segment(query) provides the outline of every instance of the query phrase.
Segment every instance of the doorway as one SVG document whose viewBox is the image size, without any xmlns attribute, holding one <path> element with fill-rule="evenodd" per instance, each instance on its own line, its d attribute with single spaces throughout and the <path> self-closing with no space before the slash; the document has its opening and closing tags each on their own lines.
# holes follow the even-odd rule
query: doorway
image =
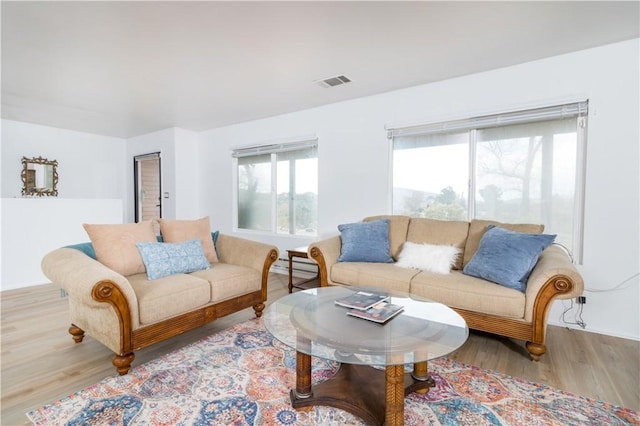
<svg viewBox="0 0 640 426">
<path fill-rule="evenodd" d="M 134 156 L 134 186 L 135 208 L 135 222 L 146 220 L 158 219 L 162 217 L 161 176 L 161 161 L 160 152 Z"/>
</svg>

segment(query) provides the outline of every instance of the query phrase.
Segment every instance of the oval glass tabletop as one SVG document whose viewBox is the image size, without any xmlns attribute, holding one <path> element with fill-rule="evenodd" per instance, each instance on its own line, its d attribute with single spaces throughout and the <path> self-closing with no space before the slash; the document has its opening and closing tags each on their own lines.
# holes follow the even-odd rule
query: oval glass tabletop
<svg viewBox="0 0 640 426">
<path fill-rule="evenodd" d="M 440 303 L 414 299 L 406 295 L 397 295 L 377 290 L 335 286 L 310 289 L 287 295 L 268 306 L 263 315 L 265 327 L 274 337 L 286 345 L 305 354 L 343 363 L 382 366 L 421 362 L 447 355 L 461 346 L 468 338 L 468 328 L 463 318 L 453 310 Z M 335 304 L 335 300 L 351 295 L 358 291 L 364 291 L 389 295 L 390 303 L 403 306 L 402 312 L 383 324 L 347 315 L 349 309 Z"/>
</svg>

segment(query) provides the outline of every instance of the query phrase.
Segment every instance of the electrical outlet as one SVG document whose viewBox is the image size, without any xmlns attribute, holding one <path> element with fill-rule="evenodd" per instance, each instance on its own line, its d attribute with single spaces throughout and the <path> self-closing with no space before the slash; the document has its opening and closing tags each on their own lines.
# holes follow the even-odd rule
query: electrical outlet
<svg viewBox="0 0 640 426">
<path fill-rule="evenodd" d="M 586 304 L 586 296 L 579 296 L 576 298 L 576 302 L 579 304 Z"/>
</svg>

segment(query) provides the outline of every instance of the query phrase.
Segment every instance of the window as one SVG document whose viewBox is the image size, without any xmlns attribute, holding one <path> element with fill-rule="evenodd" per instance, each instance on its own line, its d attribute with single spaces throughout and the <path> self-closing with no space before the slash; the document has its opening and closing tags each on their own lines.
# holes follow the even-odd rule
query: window
<svg viewBox="0 0 640 426">
<path fill-rule="evenodd" d="M 282 234 L 315 236 L 317 232 L 317 204 L 318 184 L 317 139 L 289 143 L 265 145 L 236 149 L 232 155 L 236 158 L 237 182 L 237 228 Z"/>
<path fill-rule="evenodd" d="M 393 214 L 448 220 L 488 219 L 513 223 L 541 223 L 545 225 L 545 232 L 558 234 L 555 241 L 567 247 L 579 260 L 581 255 L 583 183 L 584 169 L 583 158 L 585 149 L 587 102 L 577 103 L 463 120 L 388 130 L 393 146 Z"/>
</svg>

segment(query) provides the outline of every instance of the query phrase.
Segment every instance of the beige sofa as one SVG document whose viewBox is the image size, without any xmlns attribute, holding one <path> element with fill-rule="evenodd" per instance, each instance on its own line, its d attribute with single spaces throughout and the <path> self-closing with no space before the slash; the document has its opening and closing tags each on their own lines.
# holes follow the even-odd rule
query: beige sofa
<svg viewBox="0 0 640 426">
<path fill-rule="evenodd" d="M 448 275 L 399 267 L 391 263 L 337 262 L 341 249 L 341 236 L 336 236 L 311 244 L 309 248 L 310 258 L 318 263 L 321 286 L 336 285 L 371 287 L 405 292 L 446 304 L 463 316 L 470 328 L 526 341 L 526 347 L 532 359 L 537 360 L 546 352 L 545 339 L 548 312 L 553 300 L 573 298 L 583 293 L 583 280 L 563 249 L 553 245 L 544 250 L 527 281 L 526 292 L 522 292 L 462 273 L 463 267 L 471 260 L 488 225 L 493 224 L 514 231 L 526 233 L 542 233 L 542 226 L 505 224 L 490 221 L 474 220 L 470 222 L 443 221 L 402 216 L 377 216 L 364 219 L 365 222 L 385 218 L 389 219 L 389 243 L 391 255 L 396 261 L 405 241 L 438 245 L 452 245 L 461 249 L 462 254 Z"/>
<path fill-rule="evenodd" d="M 120 375 L 127 374 L 134 358 L 135 351 L 205 324 L 216 319 L 252 306 L 257 317 L 261 316 L 267 296 L 267 280 L 270 267 L 278 257 L 278 250 L 273 246 L 231 236 L 220 234 L 215 246 L 219 260 L 211 268 L 187 274 L 177 274 L 150 281 L 145 273 L 123 276 L 79 250 L 72 248 L 59 248 L 46 255 L 42 262 L 43 273 L 54 283 L 59 285 L 68 293 L 71 321 L 69 332 L 77 344 L 83 340 L 85 332 L 115 352 L 113 363 Z"/>
</svg>

